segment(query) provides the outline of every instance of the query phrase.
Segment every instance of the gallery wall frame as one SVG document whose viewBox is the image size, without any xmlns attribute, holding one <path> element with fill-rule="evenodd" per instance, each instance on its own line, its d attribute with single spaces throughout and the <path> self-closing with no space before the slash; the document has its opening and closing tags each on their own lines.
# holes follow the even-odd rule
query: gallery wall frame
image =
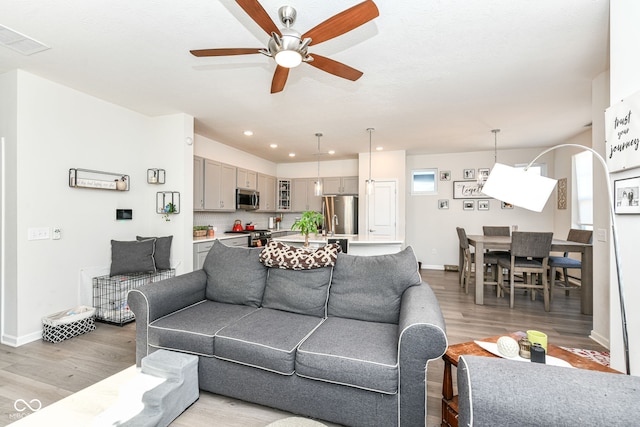
<svg viewBox="0 0 640 427">
<path fill-rule="evenodd" d="M 463 200 L 463 210 L 474 210 L 475 208 L 475 200 Z"/>
<path fill-rule="evenodd" d="M 439 200 L 438 201 L 438 209 L 449 209 L 449 199 L 441 199 Z"/>
<path fill-rule="evenodd" d="M 471 180 L 475 179 L 475 169 L 463 169 L 463 178 L 466 180 Z"/>
<path fill-rule="evenodd" d="M 639 201 L 640 197 L 640 176 L 636 177 L 628 178 L 614 181 L 614 205 L 616 214 L 640 214 L 640 205 Z"/>
<path fill-rule="evenodd" d="M 453 181 L 453 199 L 464 199 L 477 198 L 486 199 L 489 197 L 482 192 L 482 185 L 476 181 Z"/>
<path fill-rule="evenodd" d="M 488 211 L 490 208 L 490 204 L 489 200 L 485 199 L 483 199 L 477 201 L 477 206 L 479 211 Z"/>
</svg>

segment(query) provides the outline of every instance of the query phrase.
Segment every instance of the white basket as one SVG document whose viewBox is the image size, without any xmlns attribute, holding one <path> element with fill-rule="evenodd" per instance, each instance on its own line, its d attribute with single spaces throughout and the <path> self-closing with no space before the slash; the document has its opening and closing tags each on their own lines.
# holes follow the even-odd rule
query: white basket
<svg viewBox="0 0 640 427">
<path fill-rule="evenodd" d="M 96 308 L 84 306 L 79 306 L 73 309 L 67 310 L 47 316 L 42 318 L 43 326 L 42 340 L 56 343 L 95 330 L 95 324 L 94 317 Z"/>
</svg>

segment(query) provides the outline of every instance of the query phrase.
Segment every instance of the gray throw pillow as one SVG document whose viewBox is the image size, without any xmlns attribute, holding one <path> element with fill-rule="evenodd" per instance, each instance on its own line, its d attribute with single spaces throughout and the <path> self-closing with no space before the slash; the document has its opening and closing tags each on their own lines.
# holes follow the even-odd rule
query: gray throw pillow
<svg viewBox="0 0 640 427">
<path fill-rule="evenodd" d="M 207 275 L 206 298 L 218 302 L 234 304 L 240 304 L 257 307 L 261 304 L 267 277 L 267 268 L 260 262 L 259 257 L 262 248 L 228 247 L 216 239 L 204 262 L 203 269 Z"/>
<path fill-rule="evenodd" d="M 157 270 L 162 270 L 171 269 L 170 259 L 172 240 L 173 236 L 159 237 L 145 237 L 137 236 L 137 241 L 151 239 L 155 239 L 155 246 L 154 255 L 155 265 Z"/>
<path fill-rule="evenodd" d="M 110 276 L 125 274 L 148 272 L 156 272 L 154 257 L 154 247 L 155 239 L 149 239 L 140 241 L 119 241 L 111 240 L 111 261 Z"/>
<path fill-rule="evenodd" d="M 389 255 L 369 256 L 356 256 L 339 253 L 333 274 L 328 303 L 328 315 L 359 320 L 387 323 L 398 323 L 402 295 L 407 288 L 421 283 L 417 261 L 413 250 L 410 246 L 398 253 Z"/>
<path fill-rule="evenodd" d="M 331 280 L 332 266 L 305 270 L 292 270 L 277 268 L 269 268 L 267 282 L 262 303 L 263 307 L 319 317 L 324 317 L 328 293 L 328 288 Z"/>
</svg>

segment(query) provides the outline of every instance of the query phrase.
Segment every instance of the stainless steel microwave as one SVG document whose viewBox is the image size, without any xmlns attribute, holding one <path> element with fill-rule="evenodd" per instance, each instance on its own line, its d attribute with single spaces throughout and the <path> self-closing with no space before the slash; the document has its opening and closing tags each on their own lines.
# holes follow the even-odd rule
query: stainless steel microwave
<svg viewBox="0 0 640 427">
<path fill-rule="evenodd" d="M 241 189 L 239 187 L 236 191 L 236 209 L 253 210 L 257 210 L 259 207 L 259 192 L 254 190 Z"/>
</svg>

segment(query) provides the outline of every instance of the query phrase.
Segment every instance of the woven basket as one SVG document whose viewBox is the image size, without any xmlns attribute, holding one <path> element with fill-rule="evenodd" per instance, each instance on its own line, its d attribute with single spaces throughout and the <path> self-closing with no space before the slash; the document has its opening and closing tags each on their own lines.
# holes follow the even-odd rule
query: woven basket
<svg viewBox="0 0 640 427">
<path fill-rule="evenodd" d="M 42 319 L 43 327 L 42 340 L 48 342 L 57 343 L 91 331 L 95 330 L 95 308 L 91 307 L 81 306 L 73 309 L 53 314 Z"/>
<path fill-rule="evenodd" d="M 205 237 L 207 234 L 207 230 L 194 230 L 193 232 L 193 236 L 196 237 Z"/>
</svg>

